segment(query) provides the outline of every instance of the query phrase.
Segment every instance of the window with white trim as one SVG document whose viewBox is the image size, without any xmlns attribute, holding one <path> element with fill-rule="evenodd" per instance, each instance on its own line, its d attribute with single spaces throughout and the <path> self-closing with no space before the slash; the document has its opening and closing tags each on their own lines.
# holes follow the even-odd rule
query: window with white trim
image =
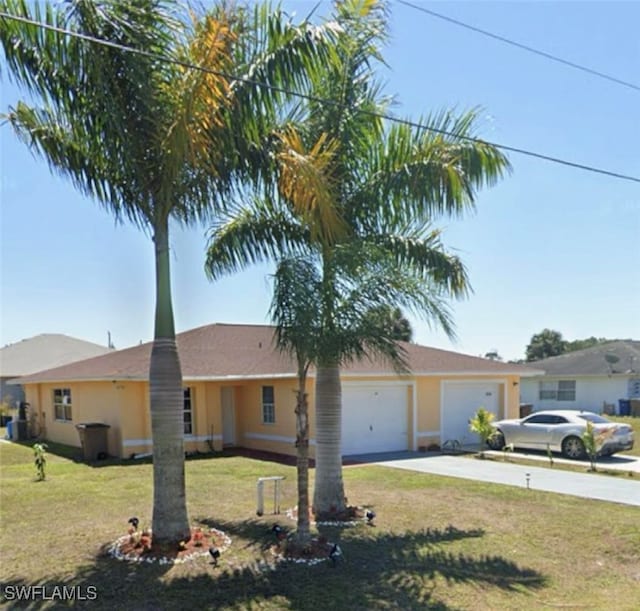
<svg viewBox="0 0 640 611">
<path fill-rule="evenodd" d="M 53 390 L 54 419 L 60 421 L 72 421 L 72 413 L 71 390 L 68 388 L 59 388 Z"/>
<path fill-rule="evenodd" d="M 184 434 L 189 435 L 193 434 L 193 414 L 192 405 L 193 407 L 191 388 L 188 387 L 183 389 L 183 408 L 184 430 Z"/>
<path fill-rule="evenodd" d="M 262 420 L 264 424 L 275 424 L 275 411 L 274 390 L 274 386 L 262 386 Z"/>
<path fill-rule="evenodd" d="M 541 381 L 539 388 L 539 400 L 565 401 L 575 401 L 576 393 L 576 380 L 559 380 L 557 381 Z"/>
</svg>

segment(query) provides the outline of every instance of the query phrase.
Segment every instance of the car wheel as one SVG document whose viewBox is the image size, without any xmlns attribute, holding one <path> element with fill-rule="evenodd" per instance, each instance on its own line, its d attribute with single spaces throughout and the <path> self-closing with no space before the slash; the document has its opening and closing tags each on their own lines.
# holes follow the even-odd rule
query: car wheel
<svg viewBox="0 0 640 611">
<path fill-rule="evenodd" d="M 579 437 L 571 436 L 562 441 L 562 454 L 566 457 L 572 459 L 579 459 L 585 457 L 585 447 L 583 442 Z"/>
<path fill-rule="evenodd" d="M 502 450 L 505 445 L 505 439 L 503 434 L 501 431 L 497 430 L 493 436 L 488 439 L 487 444 L 491 450 Z"/>
</svg>

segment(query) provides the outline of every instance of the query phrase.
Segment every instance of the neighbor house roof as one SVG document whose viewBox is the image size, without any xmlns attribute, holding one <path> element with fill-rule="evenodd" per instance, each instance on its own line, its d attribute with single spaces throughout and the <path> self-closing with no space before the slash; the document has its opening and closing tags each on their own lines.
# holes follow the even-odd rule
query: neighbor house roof
<svg viewBox="0 0 640 611">
<path fill-rule="evenodd" d="M 578 376 L 587 375 L 640 374 L 640 341 L 626 340 L 601 344 L 582 350 L 571 352 L 530 363 L 530 365 L 544 371 L 546 375 L 573 375 Z"/>
<path fill-rule="evenodd" d="M 104 354 L 112 351 L 107 347 L 61 334 L 42 334 L 8 345 L 0 349 L 0 377 L 15 377 L 29 374 Z"/>
<path fill-rule="evenodd" d="M 181 333 L 176 336 L 184 380 L 207 380 L 276 377 L 294 377 L 296 373 L 295 361 L 289 356 L 278 351 L 274 346 L 274 327 L 262 325 L 212 324 Z M 37 373 L 20 379 L 18 383 L 95 380 L 147 380 L 152 343 L 147 343 L 94 358 Z M 497 362 L 482 358 L 401 342 L 406 351 L 411 371 L 415 374 L 457 374 L 534 375 L 541 372 L 522 365 Z M 393 374 L 393 368 L 382 360 L 363 360 L 343 368 L 343 375 L 356 375 Z"/>
</svg>

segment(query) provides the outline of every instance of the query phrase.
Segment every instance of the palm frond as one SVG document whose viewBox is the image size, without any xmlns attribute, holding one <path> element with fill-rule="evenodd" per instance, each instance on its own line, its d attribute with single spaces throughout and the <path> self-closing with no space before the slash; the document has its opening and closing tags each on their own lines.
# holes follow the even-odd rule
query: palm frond
<svg viewBox="0 0 640 611">
<path fill-rule="evenodd" d="M 362 183 L 362 188 L 354 202 L 354 216 L 364 219 L 371 216 L 366 203 L 373 200 L 384 203 L 378 210 L 379 217 L 388 222 L 406 222 L 417 215 L 433 220 L 439 216 L 458 216 L 474 207 L 477 192 L 481 187 L 494 185 L 511 168 L 506 156 L 492 145 L 479 141 L 470 141 L 465 138 L 474 137 L 477 114 L 475 110 L 456 116 L 449 112 L 443 112 L 420 122 L 424 129 L 414 129 L 405 124 L 391 126 L 385 137 L 371 147 L 367 174 Z M 449 136 L 431 131 L 432 129 L 448 132 Z"/>
<path fill-rule="evenodd" d="M 256 208 L 234 212 L 228 220 L 213 226 L 209 234 L 205 265 L 206 273 L 211 280 L 225 274 L 241 270 L 249 265 L 262 261 L 276 261 L 286 253 L 297 254 L 309 252 L 309 233 L 285 211 L 271 209 L 267 206 L 260 206 Z"/>
<path fill-rule="evenodd" d="M 398 269 L 409 268 L 425 281 L 431 284 L 444 294 L 457 298 L 464 298 L 472 290 L 466 269 L 460 258 L 446 251 L 441 244 L 439 231 L 435 231 L 426 238 L 413 235 L 391 234 L 384 234 L 372 235 L 370 239 L 372 243 L 394 262 Z"/>
<path fill-rule="evenodd" d="M 317 361 L 322 328 L 321 319 L 317 305 L 321 294 L 321 279 L 316 266 L 311 259 L 302 257 L 290 257 L 280 261 L 274 275 L 274 288 L 270 311 L 270 316 L 276 327 L 275 337 L 278 348 L 296 358 L 299 367 L 306 371 L 311 364 Z"/>
<path fill-rule="evenodd" d="M 312 240 L 327 244 L 346 238 L 347 228 L 336 205 L 336 186 L 331 172 L 336 153 L 337 143 L 329 138 L 326 134 L 322 134 L 309 150 L 306 150 L 299 133 L 293 127 L 280 134 L 282 147 L 278 155 L 279 167 L 279 189 L 284 198 L 292 204 L 294 213 L 308 229 Z"/>
</svg>

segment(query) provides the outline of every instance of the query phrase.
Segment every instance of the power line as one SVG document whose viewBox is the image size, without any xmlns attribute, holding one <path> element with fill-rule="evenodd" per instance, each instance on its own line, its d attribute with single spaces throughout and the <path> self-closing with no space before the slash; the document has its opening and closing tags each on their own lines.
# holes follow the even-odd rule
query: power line
<svg viewBox="0 0 640 611">
<path fill-rule="evenodd" d="M 562 58 L 552 54 L 480 28 L 423 7 L 415 4 L 406 0 L 396 0 L 398 3 L 429 15 L 502 42 L 529 52 L 587 73 L 607 80 L 634 90 L 640 91 L 640 86 L 588 67 Z"/>
<path fill-rule="evenodd" d="M 253 79 L 230 74 L 172 58 L 101 39 L 95 37 L 0 11 L 0 17 L 16 21 L 87 41 L 92 43 L 143 56 L 168 63 L 172 63 L 186 68 L 203 72 L 231 80 L 259 86 L 281 93 L 327 105 L 340 106 L 339 102 L 332 100 L 298 92 L 275 86 Z M 376 112 L 360 109 L 356 111 L 373 117 L 451 137 L 466 141 L 492 146 L 498 149 L 566 166 L 623 180 L 640 183 L 640 177 L 618 173 L 600 168 L 566 160 L 541 153 L 477 138 L 455 134 L 451 132 L 415 122 Z"/>
</svg>

